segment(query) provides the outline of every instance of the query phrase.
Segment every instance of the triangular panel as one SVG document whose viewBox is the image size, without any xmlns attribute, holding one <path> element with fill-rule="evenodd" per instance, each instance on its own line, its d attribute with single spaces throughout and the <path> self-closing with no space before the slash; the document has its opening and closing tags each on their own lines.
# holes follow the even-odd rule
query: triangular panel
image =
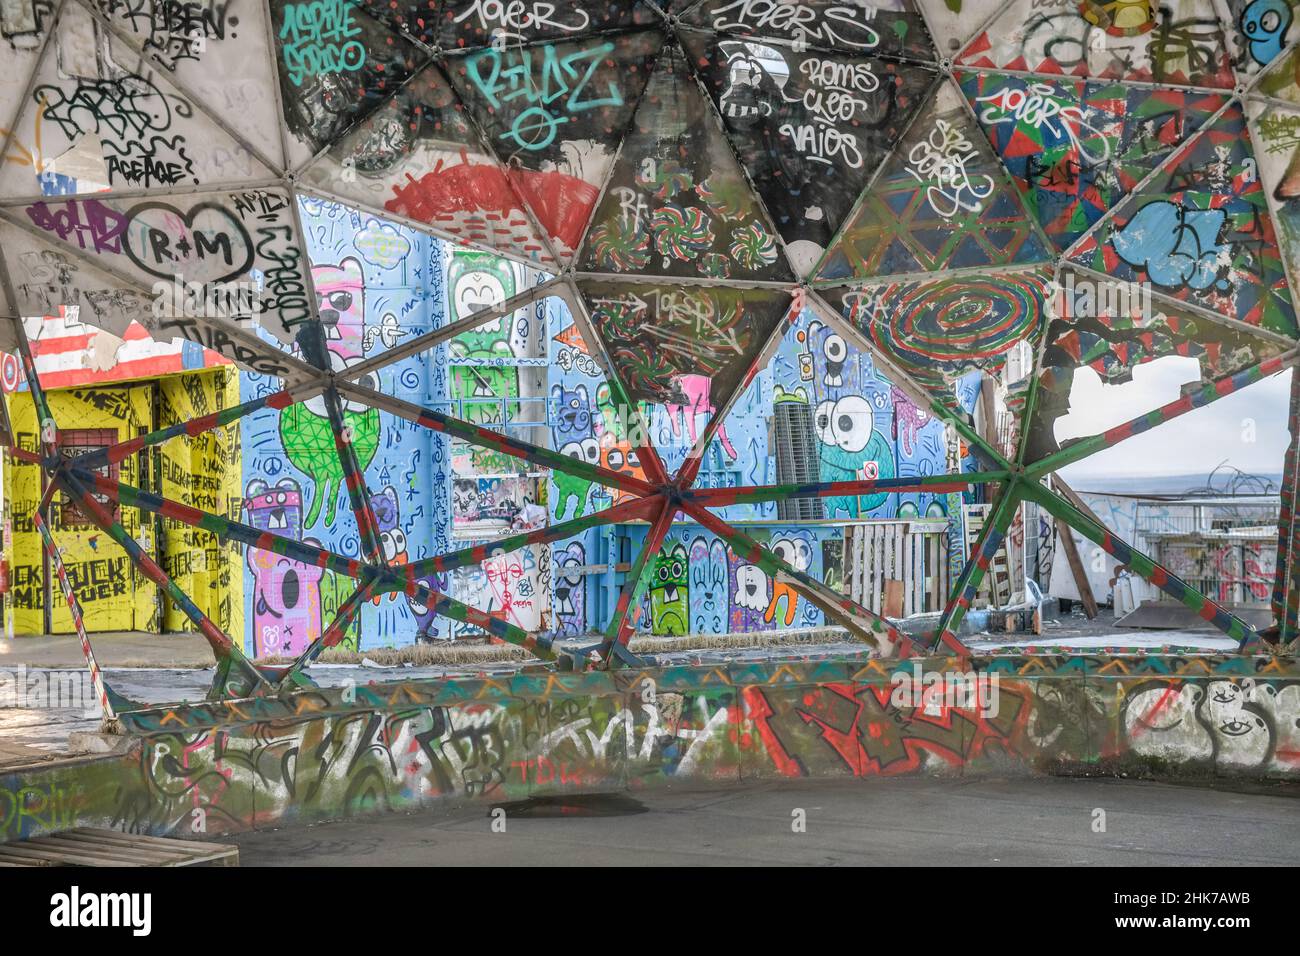
<svg viewBox="0 0 1300 956">
<path fill-rule="evenodd" d="M 1044 261 L 1052 256 L 1023 208 L 1019 192 L 951 84 L 944 83 L 910 128 L 825 262 L 818 279 L 835 279 Z"/>
<path fill-rule="evenodd" d="M 279 190 L 251 189 L 237 192 L 193 193 L 168 199 L 53 198 L 32 203 L 19 214 L 56 245 L 78 250 L 149 290 L 160 284 L 169 295 L 177 275 L 183 284 L 196 283 L 197 296 L 191 296 L 203 309 L 212 303 L 233 303 L 235 312 L 254 304 L 258 314 L 257 325 L 285 345 L 293 343 L 299 329 L 311 320 L 315 305 L 308 299 L 307 268 L 289 194 Z M 73 278 L 72 287 L 85 293 Z"/>
<path fill-rule="evenodd" d="M 436 65 L 429 65 L 361 123 L 356 124 L 302 173 L 304 183 L 334 192 L 342 198 L 419 222 L 472 244 L 536 261 L 539 265 L 555 265 L 498 160 L 484 151 L 475 132 L 467 123 L 455 95 Z"/>
<path fill-rule="evenodd" d="M 26 316 L 57 315 L 61 307 L 77 310 L 78 320 L 124 338 L 132 321 L 140 323 L 156 341 L 165 342 L 181 339 L 215 350 L 246 370 L 297 381 L 305 370 L 288 365 L 273 344 L 256 341 L 255 329 L 247 319 L 225 319 L 230 325 L 245 329 L 246 336 L 223 334 L 217 326 L 195 320 L 195 315 L 209 314 L 204 309 L 190 310 L 193 303 L 166 281 L 160 293 L 151 284 L 128 281 L 106 272 L 60 243 L 56 234 L 46 241 L 9 223 L 0 220 L 0 250 L 14 286 L 19 313 Z M 93 246 L 76 250 L 94 255 Z M 68 211 L 79 201 L 73 200 L 63 210 Z"/>
<path fill-rule="evenodd" d="M 703 376 L 709 380 L 707 401 L 715 395 L 720 402 L 732 393 L 775 328 L 790 308 L 791 296 L 786 291 L 745 290 L 684 286 L 665 286 L 616 282 L 580 281 L 579 287 L 591 312 L 592 323 L 618 373 L 633 399 L 674 405 L 687 402 L 681 381 L 684 376 Z"/>
<path fill-rule="evenodd" d="M 374 18 L 354 0 L 328 0 L 321 4 L 293 3 L 282 0 L 269 0 L 285 121 L 290 137 L 290 165 L 298 166 L 381 105 L 428 57 L 414 44 Z"/>
<path fill-rule="evenodd" d="M 1297 333 L 1295 313 L 1248 130 L 1240 108 L 1233 105 L 1205 132 L 1173 155 L 1151 182 L 1080 244 L 1070 260 L 1123 281 L 1149 281 L 1163 293 L 1242 322 L 1294 337 Z"/>
<path fill-rule="evenodd" d="M 663 37 L 656 31 L 645 31 L 587 42 L 567 41 L 528 47 L 490 48 L 447 61 L 450 78 L 470 113 L 484 131 L 490 145 L 506 164 L 508 178 L 548 235 L 560 260 L 567 260 L 579 244 L 621 139 L 643 90 Z"/>
<path fill-rule="evenodd" d="M 1071 411 L 1071 392 L 1076 374 L 1086 368 L 1106 386 L 1131 382 L 1134 368 L 1168 356 L 1178 356 L 1199 362 L 1201 383 L 1227 376 L 1284 352 L 1284 345 L 1153 299 L 1149 286 L 1116 283 L 1100 277 L 1064 271 L 1056 311 L 1046 335 L 1035 408 L 1029 429 L 1026 461 L 1036 461 L 1061 447 L 1055 436 L 1056 421 Z M 1130 418 L 1136 418 L 1153 409 L 1132 404 Z"/>
<path fill-rule="evenodd" d="M 275 73 L 265 25 L 265 8 L 261 0 L 229 0 L 225 2 L 177 3 L 173 0 L 91 0 L 100 13 L 135 45 L 161 63 L 165 75 L 173 78 L 230 125 L 231 129 L 276 164 L 283 164 L 280 126 L 275 98 Z M 236 154 L 229 157 L 221 179 L 228 181 L 257 174 L 245 155 Z M 218 181 L 208 176 L 206 183 Z"/>
<path fill-rule="evenodd" d="M 1013 0 L 971 44 L 958 60 L 958 66 L 1002 69 L 1054 75 L 1176 84 L 1231 89 L 1235 81 L 1223 32 L 1210 0 L 1125 0 L 1104 3 L 1093 0 L 1048 7 L 1038 0 Z"/>
<path fill-rule="evenodd" d="M 1063 249 L 1074 243 L 1223 105 L 1224 99 L 1218 95 L 1130 87 L 1115 83 L 1034 80 L 990 74 L 961 73 L 961 87 L 991 143 L 1018 182 L 1028 204 L 1048 236 Z"/>
<path fill-rule="evenodd" d="M 865 58 L 795 51 L 790 47 L 738 39 L 707 43 L 697 34 L 683 35 L 684 42 L 723 118 L 726 131 L 788 247 L 795 268 L 805 273 L 811 269 L 848 215 L 859 196 L 919 107 L 935 75 L 931 70 Z"/>
<path fill-rule="evenodd" d="M 584 270 L 724 279 L 783 280 L 794 278 L 762 211 L 714 119 L 712 109 L 701 93 L 679 53 L 666 49 L 645 91 L 587 239 L 581 265 Z"/>
<path fill-rule="evenodd" d="M 35 84 L 17 123 L 11 150 L 29 156 L 32 163 L 6 163 L 0 170 L 0 195 L 25 197 L 43 193 L 80 194 L 110 190 L 164 190 L 271 177 L 272 171 L 252 157 L 246 148 L 178 91 L 168 77 L 140 62 L 140 57 L 75 2 L 68 4 L 38 70 Z"/>
</svg>

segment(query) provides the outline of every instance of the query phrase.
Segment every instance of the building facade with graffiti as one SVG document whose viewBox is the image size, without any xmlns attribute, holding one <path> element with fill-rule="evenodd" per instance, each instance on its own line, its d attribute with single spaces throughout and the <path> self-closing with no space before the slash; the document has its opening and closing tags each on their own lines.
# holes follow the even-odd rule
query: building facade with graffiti
<svg viewBox="0 0 1300 956">
<path fill-rule="evenodd" d="M 792 320 L 767 362 L 735 401 L 704 451 L 698 485 L 705 488 L 936 475 L 952 469 L 964 453 L 940 421 L 918 407 L 861 351 L 807 310 Z M 627 410 L 616 407 L 599 361 L 562 298 L 540 296 L 520 308 L 356 379 L 360 384 L 622 473 L 641 476 Z M 388 562 L 414 561 L 490 541 L 508 532 L 571 520 L 620 504 L 622 492 L 444 436 L 378 408 L 346 403 L 341 411 Z M 304 200 L 300 207 L 331 366 L 340 373 L 545 282 L 550 276 L 497 256 L 456 248 L 421 232 L 321 200 Z M 363 546 L 328 410 L 321 398 L 283 409 L 265 408 L 181 454 L 167 444 L 154 464 L 123 463 L 115 477 L 196 507 L 209 507 L 245 524 L 356 557 Z M 134 331 L 108 360 L 101 332 L 70 319 L 46 318 L 37 353 L 101 371 L 50 381 L 66 419 L 101 428 L 104 443 L 271 393 L 280 386 L 275 378 L 216 365 L 221 359 L 194 344 L 160 346 Z M 131 534 L 163 554 L 165 565 L 210 598 L 213 619 L 246 636 L 246 650 L 259 657 L 296 655 L 318 636 L 352 592 L 352 582 L 330 570 L 257 549 L 218 548 L 200 531 L 124 508 L 120 515 Z M 528 630 L 576 636 L 605 628 L 647 527 L 634 523 L 596 528 L 555 545 L 531 547 L 422 579 L 422 583 Z M 826 623 L 821 610 L 747 561 L 706 528 L 680 519 L 656 556 L 638 627 L 662 635 L 812 628 Z M 844 586 L 847 528 L 870 522 L 947 527 L 961 522 L 962 495 L 880 494 L 730 506 L 722 513 L 803 572 Z M 163 631 L 188 627 L 146 581 L 127 581 L 131 568 L 114 544 L 90 532 L 68 552 L 90 630 Z M 391 594 L 365 601 L 343 641 L 355 650 L 481 635 L 474 627 L 435 616 L 415 598 Z M 671 392 L 638 408 L 669 471 L 679 468 L 715 414 L 709 377 L 685 374 Z M 14 630 L 23 634 L 71 630 L 58 600 L 45 620 L 45 576 L 35 529 L 15 526 L 9 545 Z M 39 501 L 38 468 L 20 464 L 6 477 L 10 500 Z M 16 430 L 37 447 L 35 414 L 16 379 L 10 409 Z M 945 581 L 961 535 L 945 534 L 943 551 L 928 573 Z M 132 334 L 165 357 L 139 366 L 131 356 Z M 972 408 L 980 377 L 959 382 L 958 400 Z M 263 329 L 260 338 L 299 358 L 302 350 Z"/>
<path fill-rule="evenodd" d="M 218 355 L 191 343 L 158 344 L 136 323 L 117 336 L 79 321 L 70 313 L 26 320 L 38 373 L 46 384 L 65 455 L 101 448 L 230 407 L 238 401 L 238 371 Z M 121 546 L 95 526 L 61 491 L 50 494 L 49 524 L 61 537 L 64 563 L 89 631 L 165 631 L 182 630 L 188 622 L 167 596 L 138 572 Z M 41 539 L 31 517 L 48 489 L 38 464 L 14 458 L 4 472 L 4 559 L 7 572 L 6 632 L 24 634 L 71 634 L 75 626 L 57 581 L 52 581 Z M 224 544 L 209 531 L 102 501 L 146 553 L 191 595 L 196 604 L 223 630 L 238 633 L 244 622 L 242 559 L 238 545 Z M 101 469 L 104 475 L 193 507 L 224 514 L 239 507 L 239 426 L 232 425 L 195 436 L 182 435 Z M 19 363 L 4 355 L 0 378 L 15 439 L 24 450 L 38 452 L 45 423 L 38 422 Z"/>
</svg>

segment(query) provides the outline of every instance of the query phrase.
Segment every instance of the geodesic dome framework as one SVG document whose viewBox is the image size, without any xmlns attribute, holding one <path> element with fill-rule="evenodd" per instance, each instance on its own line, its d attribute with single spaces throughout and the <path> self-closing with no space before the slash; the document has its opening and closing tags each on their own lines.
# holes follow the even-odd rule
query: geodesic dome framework
<svg viewBox="0 0 1300 956">
<path fill-rule="evenodd" d="M 1298 331 L 1291 283 L 1300 183 L 1300 56 L 1291 44 L 1300 27 L 1284 0 L 1081 1 L 887 0 L 883 3 L 741 0 L 542 3 L 525 0 L 228 0 L 179 5 L 159 0 L 29 0 L 5 6 L 0 114 L 8 121 L 0 180 L 0 278 L 11 318 L 78 306 L 82 320 L 119 334 L 134 320 L 159 339 L 186 338 L 284 383 L 276 394 L 99 451 L 63 456 L 20 321 L 0 345 L 21 352 L 43 430 L 41 451 L 9 450 L 36 463 L 160 585 L 209 640 L 221 664 L 216 693 L 239 696 L 294 682 L 372 596 L 398 591 L 550 659 L 551 642 L 431 590 L 425 576 L 486 559 L 487 546 L 389 566 L 342 407 L 359 402 L 462 440 L 620 491 L 627 499 L 606 510 L 491 543 L 493 553 L 564 539 L 594 525 L 643 520 L 650 525 L 603 642 L 580 657 L 604 665 L 625 663 L 653 555 L 681 513 L 888 656 L 965 650 L 957 629 L 1021 501 L 1035 502 L 1249 648 L 1258 636 L 1248 625 L 1127 545 L 1042 483 L 1051 472 L 1293 365 Z M 697 488 L 702 457 L 734 404 L 805 308 L 874 360 L 915 403 L 955 428 L 980 466 L 971 473 L 736 488 Z M 641 472 L 616 471 L 375 390 L 375 372 L 545 296 L 564 301 L 628 421 Z M 992 486 L 992 512 L 931 638 L 917 640 L 792 565 L 713 512 L 733 503 L 891 491 L 947 491 Z M 96 469 L 181 434 L 195 435 L 257 411 L 311 400 L 324 403 L 364 549 L 356 559 L 185 506 L 105 477 Z M 551 274 L 535 288 L 358 362 L 337 352 L 338 291 L 315 289 L 297 199 L 327 198 Z M 352 577 L 357 589 L 319 639 L 290 668 L 259 668 L 173 584 L 103 507 L 116 501 Z M 1054 432 L 1079 369 L 1122 383 L 1138 365 L 1172 354 L 1199 360 L 1201 386 L 1104 433 L 1058 442 Z M 683 376 L 707 377 L 712 415 L 675 475 L 668 474 L 643 423 L 644 404 L 679 401 Z M 1002 382 L 1012 426 L 997 440 L 981 434 L 953 396 L 953 382 L 974 369 Z M 1293 447 L 1287 459 L 1274 608 L 1283 641 L 1295 635 Z M 1014 354 L 1031 356 L 1025 375 L 1010 374 Z M 36 515 L 56 569 L 59 549 Z"/>
</svg>

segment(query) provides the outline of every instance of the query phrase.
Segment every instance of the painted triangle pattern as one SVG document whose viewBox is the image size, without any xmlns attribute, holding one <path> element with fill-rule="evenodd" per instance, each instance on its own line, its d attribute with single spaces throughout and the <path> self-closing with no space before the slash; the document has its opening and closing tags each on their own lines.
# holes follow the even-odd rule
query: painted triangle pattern
<svg viewBox="0 0 1300 956">
<path fill-rule="evenodd" d="M 961 73 L 957 78 L 990 143 L 1014 177 L 1047 236 L 1063 251 L 1078 240 L 1227 101 L 1218 95 L 1128 87 L 1123 84 L 1040 80 L 991 74 Z"/>
<path fill-rule="evenodd" d="M 971 43 L 957 61 L 960 67 L 993 68 L 1064 77 L 1083 77 L 1229 89 L 1236 83 L 1226 37 L 1211 0 L 1178 0 L 1158 4 L 1142 0 L 1107 2 L 1086 0 L 1074 5 L 1042 3 L 1038 0 L 1014 0 Z"/>
<path fill-rule="evenodd" d="M 1248 129 L 1240 107 L 1232 105 L 1200 135 L 1174 153 L 1144 188 L 1076 247 L 1069 260 L 1122 281 L 1149 281 L 1164 294 L 1249 325 L 1292 337 L 1297 335 L 1295 311 Z"/>
<path fill-rule="evenodd" d="M 791 308 L 791 294 L 778 290 L 741 290 L 716 287 L 673 286 L 584 280 L 578 284 L 591 315 L 593 327 L 632 399 L 670 405 L 687 404 L 683 377 L 703 375 L 709 381 L 709 395 L 724 401 L 740 383 L 762 347 Z"/>
<path fill-rule="evenodd" d="M 828 256 L 817 278 L 824 280 L 855 278 L 1046 261 L 1053 256 L 1022 204 L 1020 193 L 996 156 L 953 85 L 944 83 L 913 124 Z"/>
</svg>

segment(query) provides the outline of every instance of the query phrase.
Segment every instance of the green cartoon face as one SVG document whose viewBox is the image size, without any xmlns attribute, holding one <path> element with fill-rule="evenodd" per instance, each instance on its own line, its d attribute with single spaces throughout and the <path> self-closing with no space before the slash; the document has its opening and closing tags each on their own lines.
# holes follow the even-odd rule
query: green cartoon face
<svg viewBox="0 0 1300 956">
<path fill-rule="evenodd" d="M 515 276 L 509 262 L 496 256 L 477 253 L 455 253 L 448 267 L 449 319 L 453 322 L 498 305 L 516 294 Z M 486 358 L 510 355 L 511 317 L 506 315 L 460 334 L 452 341 L 450 349 L 453 356 Z"/>
<path fill-rule="evenodd" d="M 652 628 L 655 634 L 679 635 L 688 633 L 689 611 L 688 576 L 689 568 L 687 551 L 683 543 L 677 542 L 657 557 L 654 564 L 650 587 Z"/>
<path fill-rule="evenodd" d="M 519 374 L 517 368 L 474 364 L 455 364 L 457 359 L 485 360 L 514 358 L 514 351 L 511 344 L 513 316 L 504 316 L 462 333 L 450 342 L 452 398 L 463 400 L 512 398 L 520 395 Z M 516 293 L 515 277 L 509 262 L 494 256 L 475 253 L 456 253 L 448 267 L 449 317 L 452 322 L 499 304 Z M 490 402 L 466 401 L 458 415 L 477 424 L 500 423 L 501 406 Z M 510 403 L 505 412 L 512 417 L 518 414 L 518 403 Z"/>
</svg>

